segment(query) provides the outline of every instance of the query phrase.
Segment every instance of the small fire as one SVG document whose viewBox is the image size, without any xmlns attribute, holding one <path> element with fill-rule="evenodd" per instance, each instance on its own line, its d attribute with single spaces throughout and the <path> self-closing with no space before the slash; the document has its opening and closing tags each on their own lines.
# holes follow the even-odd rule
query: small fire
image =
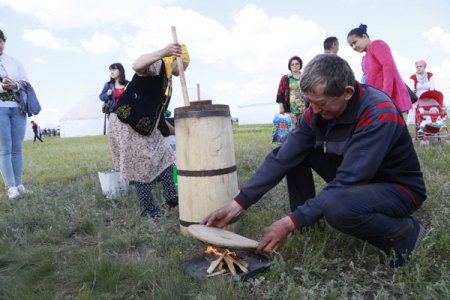
<svg viewBox="0 0 450 300">
<path fill-rule="evenodd" d="M 227 249 L 224 250 L 224 252 L 220 252 L 216 247 L 208 246 L 204 253 L 212 255 L 219 257 L 216 260 L 212 261 L 208 269 L 207 268 L 208 277 L 214 276 L 230 272 L 234 275 L 238 273 L 234 265 L 236 265 L 241 272 L 248 273 L 248 263 L 242 259 L 238 257 L 236 253 L 232 252 Z M 218 270 L 215 272 L 213 271 Z"/>
<path fill-rule="evenodd" d="M 227 249 L 226 248 L 224 253 L 220 252 L 217 248 L 210 246 L 209 245 L 205 251 L 206 254 L 209 254 L 217 256 L 222 256 L 222 254 L 228 255 L 234 258 L 238 257 L 236 256 L 238 255 L 234 252 L 232 252 Z"/>
<path fill-rule="evenodd" d="M 209 245 L 205 251 L 206 254 L 209 254 L 217 256 L 221 256 L 222 254 L 217 248 L 210 246 Z"/>
</svg>

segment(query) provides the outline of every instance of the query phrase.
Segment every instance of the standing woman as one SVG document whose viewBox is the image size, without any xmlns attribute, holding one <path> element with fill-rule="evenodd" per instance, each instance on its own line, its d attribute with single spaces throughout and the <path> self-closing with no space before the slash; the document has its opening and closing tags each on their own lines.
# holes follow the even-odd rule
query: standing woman
<svg viewBox="0 0 450 300">
<path fill-rule="evenodd" d="M 23 67 L 20 61 L 4 53 L 6 38 L 3 32 L 0 29 L 0 79 L 1 77 L 0 91 L 0 169 L 4 183 L 6 187 L 8 196 L 11 200 L 17 197 L 22 193 L 26 193 L 27 191 L 22 183 L 23 160 L 22 153 L 22 145 L 24 140 L 26 125 L 26 115 L 20 110 L 17 102 L 15 101 L 13 93 L 19 90 L 18 80 L 27 80 L 27 76 Z"/>
<path fill-rule="evenodd" d="M 103 90 L 99 96 L 100 100 L 105 102 L 105 107 L 104 111 L 107 115 L 112 111 L 119 98 L 124 91 L 125 87 L 129 82 L 126 78 L 124 68 L 121 63 L 114 63 L 109 66 L 110 73 L 111 72 L 110 76 L 110 80 L 104 84 Z"/>
<path fill-rule="evenodd" d="M 411 99 L 405 84 L 400 75 L 389 47 L 384 41 L 380 40 L 371 41 L 367 32 L 367 25 L 362 24 L 358 27 L 353 29 L 348 33 L 347 40 L 352 49 L 360 53 L 366 52 L 366 54 L 363 58 L 362 64 L 363 72 L 365 77 L 366 83 L 379 89 L 385 92 L 388 96 L 392 98 L 402 112 L 408 111 L 412 106 Z"/>
<path fill-rule="evenodd" d="M 172 166 L 175 160 L 175 154 L 165 137 L 175 133 L 174 128 L 166 121 L 164 114 L 168 107 L 171 95 L 171 82 L 172 74 L 177 76 L 179 72 L 175 57 L 181 57 L 183 61 L 183 66 L 185 70 L 190 62 L 186 47 L 180 45 L 174 42 L 159 50 L 141 55 L 132 63 L 135 74 L 114 108 L 110 118 L 109 136 L 111 147 L 114 169 L 120 172 L 124 179 L 135 184 L 137 194 L 140 202 L 141 214 L 153 217 L 160 217 L 162 211 L 154 204 L 152 192 L 152 183 L 160 180 L 162 184 L 163 195 L 168 206 L 173 207 L 178 204 L 178 195 L 173 181 Z"/>
<path fill-rule="evenodd" d="M 289 113 L 291 117 L 292 121 L 292 128 L 295 128 L 300 115 L 302 114 L 306 107 L 306 103 L 301 92 L 300 87 L 300 81 L 302 65 L 303 63 L 300 57 L 294 56 L 289 59 L 288 64 L 288 69 L 292 72 L 289 74 L 283 75 L 280 81 L 276 99 L 276 102 L 279 103 L 280 114 Z"/>
</svg>

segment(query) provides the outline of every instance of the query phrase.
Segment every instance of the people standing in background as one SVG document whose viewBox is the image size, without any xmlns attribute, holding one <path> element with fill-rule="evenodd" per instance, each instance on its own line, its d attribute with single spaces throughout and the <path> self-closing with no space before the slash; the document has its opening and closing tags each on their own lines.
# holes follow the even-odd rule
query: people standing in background
<svg viewBox="0 0 450 300">
<path fill-rule="evenodd" d="M 37 139 L 42 142 L 44 141 L 41 139 L 39 127 L 37 123 L 33 121 L 31 121 L 33 133 L 34 133 L 34 142 L 36 142 L 36 138 Z"/>
<path fill-rule="evenodd" d="M 175 161 L 175 153 L 165 138 L 171 134 L 175 134 L 175 128 L 167 122 L 164 115 L 169 104 L 171 95 L 172 74 L 177 76 L 179 72 L 175 57 L 181 57 L 183 61 L 183 66 L 185 70 L 189 64 L 189 57 L 186 47 L 176 43 L 172 43 L 161 49 L 154 52 L 144 54 L 138 57 L 132 65 L 136 73 L 111 113 L 109 133 L 114 169 L 120 172 L 123 179 L 135 184 L 137 194 L 140 202 L 141 214 L 150 216 L 155 218 L 161 215 L 160 209 L 155 205 L 152 193 L 152 184 L 156 181 L 161 181 L 163 195 L 168 206 L 173 207 L 178 205 L 178 194 L 176 190 L 173 176 L 172 165 Z"/>
<path fill-rule="evenodd" d="M 339 50 L 339 43 L 337 38 L 333 36 L 329 37 L 327 37 L 324 41 L 323 45 L 324 49 L 324 53 L 337 54 Z"/>
<path fill-rule="evenodd" d="M 414 92 L 417 96 L 419 98 L 421 94 L 427 91 L 435 89 L 435 82 L 434 77 L 432 72 L 426 72 L 427 63 L 423 59 L 415 62 L 416 73 L 410 76 L 410 80 L 409 85 Z M 407 120 L 408 125 L 415 125 L 415 113 L 416 105 L 413 103 L 413 107 L 409 110 Z"/>
<path fill-rule="evenodd" d="M 276 99 L 276 102 L 279 103 L 279 113 L 282 114 L 286 113 L 290 114 L 292 122 L 292 129 L 295 128 L 300 115 L 302 114 L 306 107 L 306 102 L 300 89 L 300 83 L 301 71 L 303 64 L 301 58 L 297 56 L 294 56 L 289 59 L 288 64 L 288 68 L 291 73 L 289 74 L 283 75 L 280 81 Z"/>
<path fill-rule="evenodd" d="M 114 63 L 109 66 L 110 74 L 110 80 L 104 84 L 103 90 L 99 96 L 100 100 L 105 102 L 104 105 L 104 110 L 103 110 L 105 114 L 109 114 L 113 109 L 119 98 L 124 91 L 125 87 L 129 82 L 126 78 L 124 67 L 121 63 Z"/>
<path fill-rule="evenodd" d="M 410 76 L 410 86 L 416 94 L 418 98 L 424 92 L 430 90 L 434 90 L 435 88 L 435 83 L 433 73 L 429 72 L 426 72 L 427 63 L 423 60 L 420 60 L 415 63 L 416 71 L 416 73 Z"/>
<path fill-rule="evenodd" d="M 2 30 L 0 30 L 0 79 L 1 77 L 0 91 L 0 169 L 9 199 L 13 199 L 17 197 L 22 193 L 28 192 L 22 183 L 23 163 L 22 147 L 24 139 L 26 127 L 26 114 L 20 110 L 17 102 L 15 101 L 13 93 L 19 90 L 18 80 L 27 80 L 27 75 L 20 61 L 13 57 L 9 56 L 4 53 L 6 38 Z"/>
<path fill-rule="evenodd" d="M 348 33 L 347 40 L 352 49 L 360 53 L 366 53 L 362 61 L 362 66 L 365 79 L 363 82 L 373 86 L 385 92 L 390 97 L 391 97 L 402 112 L 408 111 L 412 106 L 411 99 L 405 84 L 401 77 L 396 65 L 390 49 L 386 42 L 379 40 L 371 41 L 367 32 L 367 25 L 362 24 L 358 27 L 353 29 Z"/>
</svg>

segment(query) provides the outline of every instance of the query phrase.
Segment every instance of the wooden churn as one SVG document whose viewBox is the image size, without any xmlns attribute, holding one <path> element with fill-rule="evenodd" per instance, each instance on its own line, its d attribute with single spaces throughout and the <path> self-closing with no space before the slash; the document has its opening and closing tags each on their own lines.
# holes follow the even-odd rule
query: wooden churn
<svg viewBox="0 0 450 300">
<path fill-rule="evenodd" d="M 229 203 L 238 193 L 237 175 L 229 105 L 211 105 L 207 104 L 181 107 L 175 109 L 176 139 L 176 153 L 177 161 L 180 226 L 182 234 L 188 235 L 187 227 L 200 222 L 211 212 Z"/>
</svg>

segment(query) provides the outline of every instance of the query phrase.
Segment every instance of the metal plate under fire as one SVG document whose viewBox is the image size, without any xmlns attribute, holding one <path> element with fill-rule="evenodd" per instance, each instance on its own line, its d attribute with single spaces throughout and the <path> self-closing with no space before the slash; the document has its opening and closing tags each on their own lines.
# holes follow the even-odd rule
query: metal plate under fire
<svg viewBox="0 0 450 300">
<path fill-rule="evenodd" d="M 235 276 L 241 281 L 245 281 L 255 276 L 260 273 L 267 271 L 270 267 L 271 261 L 265 256 L 243 250 L 229 249 L 231 252 L 235 252 L 237 256 L 245 260 L 248 264 L 248 272 L 244 273 L 239 270 Z M 185 270 L 190 276 L 198 278 L 207 278 L 207 270 L 210 266 L 211 262 L 218 258 L 216 256 L 204 253 L 193 258 L 184 261 L 183 265 Z M 226 273 L 228 274 L 219 275 L 212 278 L 228 275 L 232 273 Z M 218 248 L 222 253 L 225 249 Z"/>
</svg>

